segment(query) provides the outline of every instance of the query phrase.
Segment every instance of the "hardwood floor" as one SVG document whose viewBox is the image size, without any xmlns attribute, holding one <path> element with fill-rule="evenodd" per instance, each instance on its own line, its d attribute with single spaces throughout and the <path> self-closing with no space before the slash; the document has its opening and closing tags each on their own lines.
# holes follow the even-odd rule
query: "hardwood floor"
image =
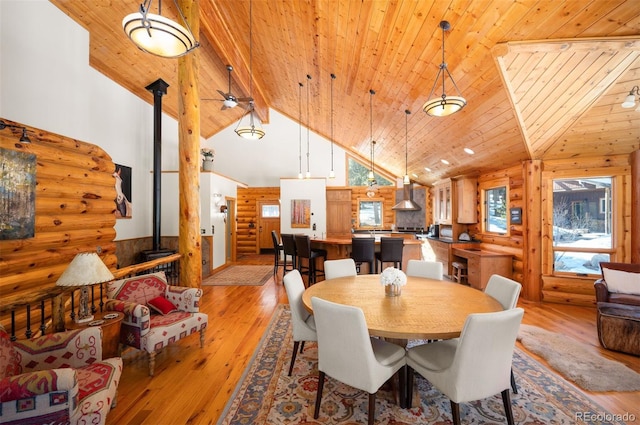
<svg viewBox="0 0 640 425">
<path fill-rule="evenodd" d="M 230 287 L 226 286 L 205 286 L 201 311 L 208 313 L 209 319 L 205 347 L 200 349 L 198 336 L 191 336 L 163 350 L 156 358 L 155 377 L 149 377 L 146 356 L 132 349 L 123 353 L 124 369 L 118 392 L 117 405 L 108 415 L 107 424 L 129 425 L 144 424 L 215 424 L 239 381 L 278 304 L 288 302 L 280 276 L 276 283 L 272 278 L 263 286 Z M 600 349 L 595 324 L 595 309 L 554 304 L 521 302 L 526 311 L 523 322 L 561 333 L 588 344 L 608 358 L 622 362 L 635 371 L 640 372 L 640 358 Z M 587 393 L 581 391 L 610 412 L 619 414 L 632 413 L 640 421 L 639 392 L 627 393 Z M 272 264 L 273 255 L 242 257 L 240 264 Z"/>
</svg>

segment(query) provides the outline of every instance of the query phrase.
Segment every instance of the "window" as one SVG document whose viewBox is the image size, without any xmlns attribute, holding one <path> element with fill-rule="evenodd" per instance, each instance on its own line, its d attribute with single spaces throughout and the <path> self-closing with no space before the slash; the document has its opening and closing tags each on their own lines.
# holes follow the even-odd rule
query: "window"
<svg viewBox="0 0 640 425">
<path fill-rule="evenodd" d="M 599 275 L 599 262 L 610 260 L 610 255 L 613 251 L 612 228 L 612 185 L 613 179 L 609 177 L 569 178 L 553 180 L 553 236 L 553 264 L 554 272 L 584 275 L 588 274 Z"/>
<path fill-rule="evenodd" d="M 369 169 L 353 158 L 349 157 L 348 160 L 348 186 L 369 186 L 368 175 Z M 395 183 L 377 173 L 374 173 L 374 176 L 379 187 L 380 186 L 391 186 L 395 185 Z"/>
<path fill-rule="evenodd" d="M 279 218 L 280 216 L 280 206 L 277 204 L 270 204 L 268 205 L 266 204 L 261 206 L 261 217 L 264 218 Z"/>
<path fill-rule="evenodd" d="M 381 228 L 383 225 L 383 199 L 358 199 L 358 228 L 363 229 L 368 229 Z"/>
<path fill-rule="evenodd" d="M 502 235 L 508 235 L 507 202 L 507 185 L 496 185 L 496 181 L 491 184 L 481 185 L 483 232 L 488 233 L 496 233 Z"/>
</svg>

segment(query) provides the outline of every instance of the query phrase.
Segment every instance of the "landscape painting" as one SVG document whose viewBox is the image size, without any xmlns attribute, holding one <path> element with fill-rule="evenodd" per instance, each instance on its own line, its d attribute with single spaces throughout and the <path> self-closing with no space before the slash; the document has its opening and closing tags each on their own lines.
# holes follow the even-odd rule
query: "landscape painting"
<svg viewBox="0 0 640 425">
<path fill-rule="evenodd" d="M 0 240 L 8 240 L 33 238 L 35 234 L 35 200 L 36 178 L 36 155 L 0 148 L 0 157 L 2 184 L 0 188 Z"/>
</svg>

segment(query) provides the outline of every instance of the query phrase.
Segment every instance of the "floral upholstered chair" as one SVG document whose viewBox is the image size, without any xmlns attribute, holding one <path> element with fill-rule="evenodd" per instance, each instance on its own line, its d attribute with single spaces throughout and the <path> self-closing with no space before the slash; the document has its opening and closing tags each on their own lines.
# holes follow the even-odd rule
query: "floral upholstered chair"
<svg viewBox="0 0 640 425">
<path fill-rule="evenodd" d="M 12 341 L 6 331 L 0 326 L 0 424 L 104 424 L 108 413 L 115 404 L 117 387 L 122 373 L 122 360 L 118 357 L 102 360 L 102 330 L 98 327 L 49 334 L 28 340 Z"/>
<path fill-rule="evenodd" d="M 105 304 L 106 310 L 123 312 L 125 316 L 121 324 L 120 343 L 148 352 L 149 362 L 149 375 L 153 377 L 155 365 L 155 357 L 158 351 L 170 344 L 196 332 L 200 332 L 200 346 L 204 347 L 204 336 L 208 321 L 208 315 L 199 312 L 199 301 L 202 295 L 202 289 L 168 285 L 164 272 L 157 272 L 114 281 L 108 284 L 107 293 L 108 300 Z"/>
</svg>

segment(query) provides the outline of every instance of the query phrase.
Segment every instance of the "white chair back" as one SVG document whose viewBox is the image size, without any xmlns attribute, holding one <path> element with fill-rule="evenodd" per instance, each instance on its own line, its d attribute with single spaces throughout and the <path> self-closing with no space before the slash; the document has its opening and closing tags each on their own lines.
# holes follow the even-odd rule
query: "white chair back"
<svg viewBox="0 0 640 425">
<path fill-rule="evenodd" d="M 324 262 L 325 279 L 330 279 L 349 276 L 356 276 L 357 274 L 356 265 L 354 260 L 350 258 L 346 258 L 347 259 L 328 260 Z"/>
<path fill-rule="evenodd" d="M 505 310 L 515 308 L 521 291 L 521 284 L 515 281 L 499 275 L 494 274 L 490 278 L 484 292 L 497 300 Z"/>
<path fill-rule="evenodd" d="M 302 302 L 302 295 L 305 289 L 303 280 L 298 270 L 294 270 L 287 273 L 283 278 L 285 288 L 289 302 L 290 307 L 294 341 L 316 341 L 317 337 L 314 318 L 305 308 Z"/>
<path fill-rule="evenodd" d="M 407 276 L 411 276 L 427 278 L 439 280 L 443 280 L 443 264 L 440 262 L 425 261 L 421 260 L 412 259 L 408 261 L 407 268 L 406 272 Z"/>
</svg>

